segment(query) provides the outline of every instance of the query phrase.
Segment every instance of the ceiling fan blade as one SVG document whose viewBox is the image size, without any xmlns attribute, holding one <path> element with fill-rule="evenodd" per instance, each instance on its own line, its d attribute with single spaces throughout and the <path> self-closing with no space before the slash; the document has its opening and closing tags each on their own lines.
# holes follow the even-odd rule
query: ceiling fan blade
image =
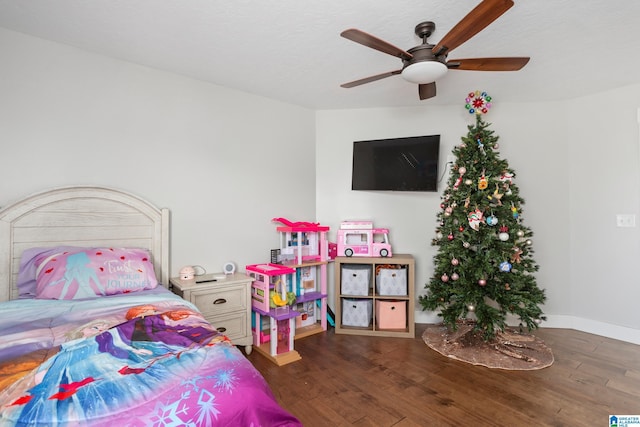
<svg viewBox="0 0 640 427">
<path fill-rule="evenodd" d="M 431 98 L 436 96 L 436 86 L 435 82 L 431 82 L 433 83 L 424 84 L 420 84 L 419 87 L 419 96 L 420 100 L 423 100 Z"/>
<path fill-rule="evenodd" d="M 432 50 L 435 55 L 439 55 L 444 54 L 456 48 L 468 40 L 490 24 L 514 5 L 513 0 L 484 0 L 478 5 L 450 30 L 436 46 Z"/>
<path fill-rule="evenodd" d="M 384 73 L 368 77 L 350 82 L 342 84 L 341 87 L 345 88 L 349 88 L 357 86 L 375 81 L 395 75 L 400 74 L 403 70 L 395 70 L 393 71 Z"/>
<path fill-rule="evenodd" d="M 390 55 L 398 57 L 402 59 L 410 60 L 413 56 L 409 53 L 387 42 L 367 33 L 357 29 L 348 29 L 339 34 L 343 37 L 355 42 Z"/>
<path fill-rule="evenodd" d="M 485 71 L 516 71 L 521 69 L 529 62 L 530 58 L 528 57 L 496 57 L 492 58 L 451 59 L 446 64 L 449 69 L 458 70 Z"/>
</svg>

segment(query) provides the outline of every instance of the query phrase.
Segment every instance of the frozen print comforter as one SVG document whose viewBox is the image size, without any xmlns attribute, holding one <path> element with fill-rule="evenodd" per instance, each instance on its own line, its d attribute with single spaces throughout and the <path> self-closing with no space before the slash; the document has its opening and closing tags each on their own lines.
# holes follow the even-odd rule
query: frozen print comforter
<svg viewBox="0 0 640 427">
<path fill-rule="evenodd" d="M 225 336 L 219 333 L 202 317 L 194 306 L 162 288 L 153 290 L 81 300 L 57 300 L 23 299 L 0 304 L 0 426 L 207 426 L 211 425 L 238 426 L 296 426 L 300 423 L 278 405 L 263 377 Z"/>
</svg>

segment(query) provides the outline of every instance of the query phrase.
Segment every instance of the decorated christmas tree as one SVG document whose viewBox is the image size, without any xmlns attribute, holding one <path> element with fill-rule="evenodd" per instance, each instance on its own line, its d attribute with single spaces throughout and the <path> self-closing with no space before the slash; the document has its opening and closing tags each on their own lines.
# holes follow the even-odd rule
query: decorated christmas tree
<svg viewBox="0 0 640 427">
<path fill-rule="evenodd" d="M 455 156 L 447 186 L 442 194 L 441 209 L 437 215 L 436 237 L 431 243 L 439 248 L 434 258 L 435 264 L 434 275 L 426 285 L 427 294 L 418 298 L 424 310 L 438 311 L 445 325 L 455 330 L 461 322 L 474 322 L 474 332 L 488 342 L 507 327 L 507 316 L 511 314 L 520 319 L 520 329 L 536 329 L 544 317 L 539 305 L 545 301 L 544 291 L 537 287 L 534 273 L 539 269 L 533 258 L 532 231 L 523 224 L 523 201 L 515 181 L 516 175 L 505 160 L 500 160 L 498 138 L 481 117 L 491 106 L 487 93 L 469 93 L 466 106 L 470 113 L 475 115 L 475 124 L 468 126 L 468 133 L 452 151 Z"/>
</svg>

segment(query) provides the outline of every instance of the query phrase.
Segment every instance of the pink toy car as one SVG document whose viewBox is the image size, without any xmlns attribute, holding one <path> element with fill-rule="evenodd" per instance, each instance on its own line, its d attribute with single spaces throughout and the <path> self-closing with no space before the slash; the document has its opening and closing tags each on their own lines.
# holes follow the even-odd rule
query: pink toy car
<svg viewBox="0 0 640 427">
<path fill-rule="evenodd" d="M 337 256 L 355 257 L 392 257 L 392 252 L 388 237 L 389 230 L 385 228 L 374 228 L 372 221 L 343 221 L 337 233 Z"/>
</svg>

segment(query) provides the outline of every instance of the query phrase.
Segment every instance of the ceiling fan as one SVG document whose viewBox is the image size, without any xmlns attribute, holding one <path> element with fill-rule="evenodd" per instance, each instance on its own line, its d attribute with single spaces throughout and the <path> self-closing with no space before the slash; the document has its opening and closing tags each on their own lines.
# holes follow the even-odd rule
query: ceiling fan
<svg viewBox="0 0 640 427">
<path fill-rule="evenodd" d="M 380 74 L 342 84 L 341 87 L 349 88 L 376 81 L 388 77 L 400 74 L 406 80 L 419 85 L 419 99 L 424 100 L 436 96 L 436 80 L 446 74 L 447 69 L 477 71 L 518 71 L 528 63 L 530 57 L 499 57 L 460 59 L 447 60 L 448 53 L 465 42 L 482 30 L 507 11 L 514 4 L 512 0 L 483 0 L 448 32 L 437 45 L 428 44 L 427 39 L 435 29 L 435 24 L 430 21 L 419 23 L 415 28 L 415 34 L 422 39 L 422 44 L 405 51 L 387 42 L 367 33 L 357 29 L 349 29 L 342 32 L 341 36 L 355 42 L 390 55 L 398 57 L 402 60 L 404 66 L 400 69 Z"/>
</svg>

